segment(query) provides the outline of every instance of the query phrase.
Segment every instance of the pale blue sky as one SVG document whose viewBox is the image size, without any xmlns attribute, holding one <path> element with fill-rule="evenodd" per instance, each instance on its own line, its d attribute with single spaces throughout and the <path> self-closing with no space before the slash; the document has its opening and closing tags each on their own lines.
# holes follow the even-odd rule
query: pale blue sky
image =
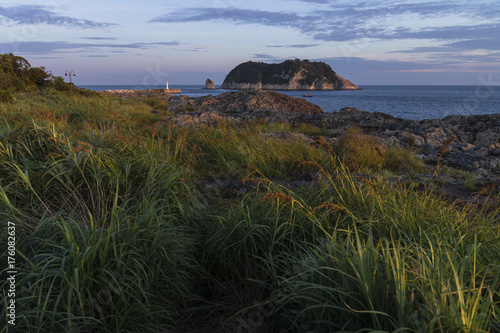
<svg viewBox="0 0 500 333">
<path fill-rule="evenodd" d="M 390 0 L 385 1 L 273 0 L 235 0 L 185 1 L 72 0 L 0 1 L 0 53 L 13 53 L 23 56 L 34 66 L 44 66 L 56 75 L 64 75 L 65 70 L 70 69 L 78 73 L 74 80 L 79 84 L 162 84 L 167 80 L 172 84 L 203 84 L 207 77 L 219 84 L 233 67 L 247 60 L 273 62 L 294 58 L 326 61 L 338 73 L 357 84 L 480 84 L 485 79 L 500 85 L 500 0 L 416 0 L 412 1 Z"/>
</svg>

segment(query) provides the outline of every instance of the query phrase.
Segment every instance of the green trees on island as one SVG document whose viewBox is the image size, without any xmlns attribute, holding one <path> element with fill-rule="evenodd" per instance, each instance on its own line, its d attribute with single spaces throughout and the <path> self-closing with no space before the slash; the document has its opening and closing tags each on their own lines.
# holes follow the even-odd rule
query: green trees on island
<svg viewBox="0 0 500 333">
<path fill-rule="evenodd" d="M 261 62 L 255 62 L 249 61 L 241 64 L 234 68 L 226 77 L 225 82 L 248 83 L 254 84 L 258 83 L 267 84 L 284 84 L 288 83 L 290 77 L 294 75 L 303 69 L 308 73 L 304 83 L 311 85 L 317 80 L 321 80 L 325 78 L 330 83 L 334 83 L 340 80 L 334 70 L 327 64 L 323 62 L 312 62 L 308 60 L 294 59 L 296 60 L 286 60 L 285 62 L 277 64 L 269 64 Z"/>
</svg>

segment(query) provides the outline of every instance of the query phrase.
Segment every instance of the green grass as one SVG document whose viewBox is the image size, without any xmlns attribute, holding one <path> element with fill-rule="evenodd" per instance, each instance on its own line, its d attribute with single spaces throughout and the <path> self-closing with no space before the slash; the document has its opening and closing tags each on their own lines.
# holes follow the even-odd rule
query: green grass
<svg viewBox="0 0 500 333">
<path fill-rule="evenodd" d="M 415 183 L 383 180 L 388 173 L 414 175 L 426 169 L 409 149 L 386 150 L 372 139 L 355 131 L 347 133 L 336 145 L 310 145 L 299 140 L 272 139 L 262 133 L 288 131 L 321 136 L 324 130 L 305 126 L 251 124 L 241 129 L 227 123 L 186 129 L 163 123 L 167 103 L 160 99 L 121 99 L 108 96 L 77 96 L 48 91 L 40 94 L 18 96 L 11 102 L 0 104 L 0 237 L 7 240 L 7 221 L 16 222 L 17 316 L 16 329 L 28 332 L 166 332 L 175 330 L 200 331 L 340 332 L 500 332 L 500 234 L 498 197 L 490 196 L 491 205 L 456 207 L 431 189 Z M 198 185 L 209 181 L 234 184 L 224 193 Z M 0 312 L 1 332 L 14 331 L 8 325 L 4 306 Z M 1 241 L 1 261 L 7 263 L 6 242 Z M 5 278 L 1 284 L 3 305 L 7 303 Z"/>
</svg>

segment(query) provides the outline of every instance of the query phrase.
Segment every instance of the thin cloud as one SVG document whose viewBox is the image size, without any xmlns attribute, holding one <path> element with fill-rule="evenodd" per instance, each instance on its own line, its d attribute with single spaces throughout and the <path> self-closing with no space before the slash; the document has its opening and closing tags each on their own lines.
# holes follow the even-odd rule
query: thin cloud
<svg viewBox="0 0 500 333">
<path fill-rule="evenodd" d="M 255 54 L 254 53 L 253 58 L 259 60 L 275 61 L 279 61 L 283 60 L 282 58 L 273 56 L 268 54 Z"/>
<path fill-rule="evenodd" d="M 464 58 L 458 55 L 455 57 L 443 56 L 442 58 L 431 60 L 426 59 L 418 61 L 407 61 L 392 59 L 368 59 L 360 57 L 350 57 L 348 64 L 345 57 L 335 57 L 319 59 L 326 62 L 334 68 L 342 68 L 349 72 L 365 73 L 406 72 L 412 73 L 423 72 L 477 72 L 498 72 L 498 69 L 493 69 L 488 60 L 492 60 L 496 56 L 498 59 L 499 53 L 489 58 L 472 59 L 469 56 L 469 60 L 479 60 L 476 62 L 471 63 L 469 67 L 464 67 Z"/>
<path fill-rule="evenodd" d="M 346 62 L 346 58 L 342 57 L 331 57 L 329 58 L 320 59 L 333 66 L 331 68 L 347 68 L 351 71 L 352 70 L 359 72 L 371 72 L 375 69 L 380 72 L 393 71 L 425 70 L 434 69 L 440 69 L 451 65 L 450 63 L 423 61 L 418 62 L 412 61 L 407 61 L 392 59 L 369 59 L 361 57 L 349 57 L 349 63 Z"/>
<path fill-rule="evenodd" d="M 105 48 L 116 49 L 147 49 L 152 47 L 165 46 L 177 46 L 182 44 L 175 41 L 169 42 L 147 43 L 114 44 L 110 43 L 76 43 L 60 41 L 50 42 L 28 41 L 30 42 L 22 42 L 8 43 L 6 42 L 0 43 L 0 49 L 20 54 L 31 54 L 36 55 L 51 54 L 67 52 L 72 52 L 77 50 L 81 51 L 82 49 L 86 51 Z"/>
<path fill-rule="evenodd" d="M 484 24 L 469 26 L 458 25 L 443 27 L 426 28 L 415 32 L 408 29 L 405 31 L 398 32 L 403 39 L 413 38 L 424 39 L 456 40 L 461 39 L 461 40 L 470 39 L 482 39 L 486 38 L 500 40 L 500 23 L 487 23 L 489 24 Z"/>
<path fill-rule="evenodd" d="M 188 8 L 177 10 L 172 12 L 152 19 L 150 23 L 185 23 L 192 22 L 215 21 L 227 21 L 239 24 L 259 24 L 269 26 L 275 26 L 284 27 L 293 26 L 297 21 L 310 20 L 314 19 L 314 17 L 301 16 L 295 13 L 279 12 L 275 12 L 255 10 L 243 9 L 229 7 L 227 8 Z"/>
<path fill-rule="evenodd" d="M 496 36 L 495 38 L 481 38 L 461 41 L 450 43 L 449 46 L 454 48 L 461 49 L 471 49 L 494 50 L 500 50 L 500 36 Z"/>
<path fill-rule="evenodd" d="M 114 37 L 83 37 L 79 39 L 90 40 L 115 40 L 118 38 Z"/>
<path fill-rule="evenodd" d="M 306 48 L 315 47 L 320 45 L 322 44 L 296 44 L 292 45 L 266 45 L 266 47 L 273 48 Z"/>
<path fill-rule="evenodd" d="M 329 0 L 296 0 L 296 1 L 312 3 L 323 4 L 329 4 Z"/>
<path fill-rule="evenodd" d="M 108 55 L 82 55 L 79 57 L 94 58 L 106 58 L 111 56 Z"/>
<path fill-rule="evenodd" d="M 39 5 L 17 5 L 13 6 L 0 6 L 0 16 L 1 20 L 0 23 L 7 26 L 33 24 L 36 25 L 43 24 L 67 27 L 67 28 L 86 29 L 103 29 L 112 27 L 117 25 L 112 23 L 98 22 L 85 19 L 79 19 L 66 16 L 62 16 Z"/>
<path fill-rule="evenodd" d="M 34 56 L 30 58 L 33 59 L 41 60 L 52 59 L 62 59 L 63 57 L 48 56 L 44 56 L 36 57 L 38 56 Z"/>
<path fill-rule="evenodd" d="M 419 47 L 392 51 L 388 53 L 426 54 L 427 53 L 436 56 L 442 55 L 451 58 L 460 58 L 464 60 L 470 60 L 471 58 L 467 53 L 473 51 L 488 51 L 481 55 L 485 61 L 492 60 L 487 58 L 488 55 L 500 53 L 500 34 L 497 32 L 500 31 L 500 24 L 485 24 L 481 25 L 462 27 L 464 26 L 447 27 L 434 32 L 433 35 L 441 37 L 443 41 L 446 41 L 446 37 L 456 41 L 446 42 L 439 46 Z M 420 33 L 429 36 L 429 32 L 424 32 Z M 461 38 L 451 38 L 457 35 Z M 496 61 L 500 61 L 497 57 Z"/>
</svg>

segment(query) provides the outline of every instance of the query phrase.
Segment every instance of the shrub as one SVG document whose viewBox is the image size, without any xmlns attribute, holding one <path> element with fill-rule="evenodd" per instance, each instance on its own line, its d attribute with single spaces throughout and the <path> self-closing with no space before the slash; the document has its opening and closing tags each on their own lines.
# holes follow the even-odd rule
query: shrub
<svg viewBox="0 0 500 333">
<path fill-rule="evenodd" d="M 385 158 L 384 166 L 393 171 L 399 172 L 412 173 L 419 173 L 425 171 L 425 165 L 422 160 L 416 157 L 415 153 L 411 149 L 401 148 L 391 148 L 386 151 Z"/>
<path fill-rule="evenodd" d="M 408 134 L 404 136 L 402 140 L 403 143 L 410 147 L 414 147 L 416 143 L 416 139 L 414 135 L 410 134 Z"/>
<path fill-rule="evenodd" d="M 183 106 L 178 109 L 178 112 L 181 113 L 197 112 L 198 110 L 198 108 L 194 106 L 190 105 L 185 105 L 187 106 Z"/>
<path fill-rule="evenodd" d="M 168 109 L 168 102 L 158 97 L 145 97 L 147 98 L 142 98 L 138 100 L 142 101 L 148 105 L 155 110 L 160 111 L 164 111 Z"/>
<path fill-rule="evenodd" d="M 349 130 L 339 138 L 336 149 L 344 163 L 351 167 L 357 168 L 366 167 L 377 170 L 381 169 L 383 167 L 385 159 L 385 150 L 379 142 L 373 137 L 365 134 L 358 128 L 349 129 Z"/>
<path fill-rule="evenodd" d="M 464 181 L 462 185 L 466 191 L 471 192 L 473 192 L 477 190 L 477 187 L 475 183 L 471 181 Z"/>
</svg>

